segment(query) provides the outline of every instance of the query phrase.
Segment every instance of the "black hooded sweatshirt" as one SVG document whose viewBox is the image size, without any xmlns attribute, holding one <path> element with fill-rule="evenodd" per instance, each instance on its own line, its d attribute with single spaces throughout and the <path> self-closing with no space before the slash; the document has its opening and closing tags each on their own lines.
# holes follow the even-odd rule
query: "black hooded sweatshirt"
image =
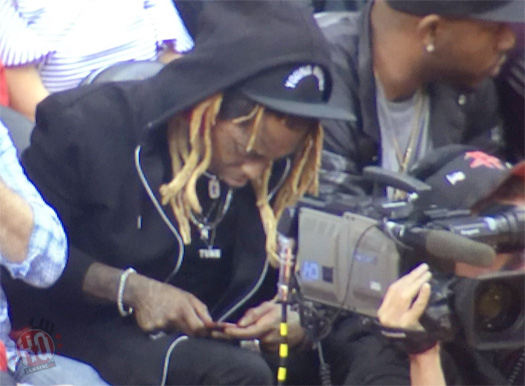
<svg viewBox="0 0 525 386">
<path fill-rule="evenodd" d="M 14 324 L 21 326 L 38 323 L 41 318 L 51 321 L 62 337 L 63 353 L 96 364 L 114 347 L 123 345 L 123 338 L 113 328 L 123 323 L 115 304 L 98 304 L 81 292 L 83 279 L 90 265 L 96 261 L 118 268 L 134 267 L 139 273 L 161 281 L 165 280 L 196 295 L 206 303 L 214 319 L 235 320 L 249 308 L 275 295 L 275 273 L 266 262 L 265 237 L 251 186 L 236 190 L 229 210 L 217 229 L 215 244 L 223 250 L 223 258 L 218 260 L 199 260 L 197 250 L 205 246 L 196 233 L 192 234 L 193 244 L 182 248 L 177 236 L 177 224 L 169 206 L 159 208 L 159 186 L 171 180 L 172 176 L 166 137 L 166 122 L 175 115 L 187 111 L 207 97 L 230 88 L 263 71 L 285 64 L 315 63 L 329 71 L 329 55 L 322 36 L 308 9 L 291 1 L 207 1 L 200 16 L 198 37 L 193 51 L 169 64 L 155 76 L 149 80 L 91 85 L 52 95 L 39 105 L 31 145 L 23 155 L 23 164 L 29 176 L 47 201 L 58 213 L 69 239 L 69 260 L 63 275 L 51 289 L 37 290 L 18 283 L 8 283 L 6 291 L 10 299 Z M 205 189 L 206 179 L 199 181 L 198 193 Z M 132 316 L 125 323 L 135 323 Z"/>
</svg>

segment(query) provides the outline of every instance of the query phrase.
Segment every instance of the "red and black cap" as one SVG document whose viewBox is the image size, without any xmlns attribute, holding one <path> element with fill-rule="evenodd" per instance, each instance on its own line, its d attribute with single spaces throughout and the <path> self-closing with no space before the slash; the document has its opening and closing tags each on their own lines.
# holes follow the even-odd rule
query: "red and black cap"
<svg viewBox="0 0 525 386">
<path fill-rule="evenodd" d="M 425 16 L 431 14 L 437 14 L 445 17 L 464 18 L 469 18 L 496 22 L 513 23 L 523 23 L 525 20 L 525 2 L 522 0 L 386 0 L 390 7 L 398 11 L 419 16 Z"/>
<path fill-rule="evenodd" d="M 519 177 L 522 186 L 525 179 L 525 160 L 513 166 L 498 158 L 481 151 L 472 149 L 462 145 L 451 145 L 436 150 L 431 154 L 415 164 L 411 171 L 411 175 L 423 181 L 432 187 L 430 198 L 431 203 L 441 207 L 452 209 L 469 209 L 488 198 L 507 181 L 514 176 Z"/>
</svg>

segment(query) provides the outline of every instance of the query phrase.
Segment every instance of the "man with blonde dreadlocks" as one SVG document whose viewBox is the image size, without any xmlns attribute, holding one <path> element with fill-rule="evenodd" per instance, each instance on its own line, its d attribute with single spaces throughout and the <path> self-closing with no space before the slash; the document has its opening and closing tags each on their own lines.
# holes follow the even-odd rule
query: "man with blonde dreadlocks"
<svg viewBox="0 0 525 386">
<path fill-rule="evenodd" d="M 19 300 L 13 306 L 13 322 L 19 326 L 42 317 L 52 322 L 60 336 L 60 352 L 91 364 L 112 384 L 270 384 L 275 378 L 263 357 L 242 347 L 239 341 L 259 342 L 263 352 L 277 349 L 279 338 L 280 305 L 272 301 L 276 293 L 276 223 L 284 207 L 292 204 L 307 191 L 315 194 L 322 136 L 319 118 L 349 119 L 348 115 L 327 105 L 331 87 L 330 66 L 324 40 L 308 10 L 286 1 L 207 1 L 202 12 L 196 48 L 149 80 L 93 85 L 53 95 L 39 105 L 32 143 L 22 160 L 29 175 L 61 217 L 70 240 L 69 263 L 61 280 L 47 292 L 12 286 Z M 295 313 L 289 314 L 289 346 L 297 346 L 305 337 Z"/>
</svg>

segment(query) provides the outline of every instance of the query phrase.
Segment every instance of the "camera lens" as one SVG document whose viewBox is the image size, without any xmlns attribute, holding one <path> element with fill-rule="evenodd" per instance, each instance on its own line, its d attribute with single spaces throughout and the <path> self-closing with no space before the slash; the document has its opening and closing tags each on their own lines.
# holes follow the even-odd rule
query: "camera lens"
<svg viewBox="0 0 525 386">
<path fill-rule="evenodd" d="M 478 289 L 475 301 L 475 309 L 476 321 L 479 329 L 488 332 L 497 332 L 505 330 L 511 327 L 518 319 L 520 312 L 520 297 L 515 288 L 502 281 L 491 281 L 482 286 Z"/>
</svg>

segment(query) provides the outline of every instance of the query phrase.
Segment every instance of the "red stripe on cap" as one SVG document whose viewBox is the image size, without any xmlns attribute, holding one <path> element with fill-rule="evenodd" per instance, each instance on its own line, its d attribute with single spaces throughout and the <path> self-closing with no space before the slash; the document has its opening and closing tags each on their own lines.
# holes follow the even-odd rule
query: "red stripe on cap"
<svg viewBox="0 0 525 386">
<path fill-rule="evenodd" d="M 520 162 L 513 167 L 511 171 L 512 175 L 514 175 L 520 177 L 525 178 L 525 160 Z"/>
</svg>

